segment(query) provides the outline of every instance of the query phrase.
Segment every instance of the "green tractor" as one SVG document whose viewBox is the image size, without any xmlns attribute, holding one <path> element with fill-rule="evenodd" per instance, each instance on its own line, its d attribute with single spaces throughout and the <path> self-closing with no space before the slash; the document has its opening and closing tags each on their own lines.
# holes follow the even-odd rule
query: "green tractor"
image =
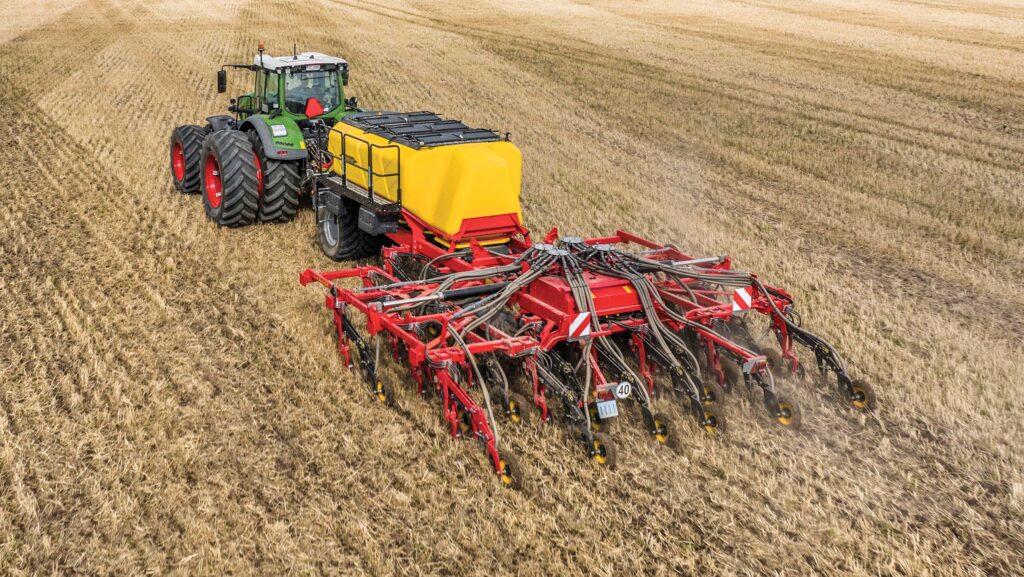
<svg viewBox="0 0 1024 577">
<path fill-rule="evenodd" d="M 170 167 L 175 188 L 183 193 L 202 193 L 207 216 L 219 225 L 237 227 L 259 222 L 289 222 L 295 215 L 301 195 L 310 193 L 310 162 L 315 156 L 306 144 L 314 125 L 331 127 L 345 116 L 358 111 L 355 98 L 345 99 L 344 90 L 348 80 L 348 63 L 343 59 L 313 52 L 299 53 L 284 57 L 265 56 L 261 43 L 253 64 L 226 64 L 217 73 L 217 93 L 227 92 L 227 68 L 245 69 L 254 72 L 253 90 L 230 101 L 228 109 L 233 115 L 208 116 L 205 125 L 186 125 L 175 127 L 170 140 Z"/>
</svg>

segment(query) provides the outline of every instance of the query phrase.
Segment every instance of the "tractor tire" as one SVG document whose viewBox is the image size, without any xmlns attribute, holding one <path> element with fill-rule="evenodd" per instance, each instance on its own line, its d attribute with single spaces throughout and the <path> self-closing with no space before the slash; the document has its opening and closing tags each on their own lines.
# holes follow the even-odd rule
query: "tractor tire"
<svg viewBox="0 0 1024 577">
<path fill-rule="evenodd" d="M 194 125 L 183 125 L 175 128 L 170 139 L 170 169 L 174 185 L 179 192 L 192 194 L 200 192 L 201 184 L 201 165 L 203 144 L 205 138 L 209 132 L 206 128 Z"/>
<path fill-rule="evenodd" d="M 257 171 L 254 154 L 250 141 L 241 131 L 224 130 L 211 133 L 205 138 L 202 155 L 202 190 L 207 216 L 219 225 L 230 227 L 244 226 L 254 222 L 258 208 Z"/>
<path fill-rule="evenodd" d="M 250 132 L 249 136 L 257 165 L 258 190 L 260 198 L 257 217 L 260 222 L 284 223 L 292 221 L 299 207 L 300 174 L 298 161 L 281 161 L 267 158 L 260 139 L 255 132 Z"/>
<path fill-rule="evenodd" d="M 332 214 L 323 203 L 318 203 L 317 214 L 317 221 L 318 241 L 324 253 L 333 260 L 339 261 L 352 260 L 377 255 L 384 242 L 384 238 L 368 234 L 358 227 L 358 214 L 359 206 L 356 202 L 346 198 L 341 198 L 342 206 L 341 214 Z"/>
</svg>

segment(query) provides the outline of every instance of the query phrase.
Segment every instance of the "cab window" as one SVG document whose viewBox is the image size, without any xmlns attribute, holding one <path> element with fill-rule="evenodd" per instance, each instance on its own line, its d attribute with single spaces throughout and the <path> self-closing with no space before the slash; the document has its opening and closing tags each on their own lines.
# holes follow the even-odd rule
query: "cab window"
<svg viewBox="0 0 1024 577">
<path fill-rule="evenodd" d="M 253 108 L 258 109 L 262 106 L 266 83 L 266 76 L 264 71 L 261 70 L 257 72 L 253 94 L 254 99 Z"/>
<path fill-rule="evenodd" d="M 275 73 L 267 73 L 266 78 L 265 103 L 271 105 L 278 102 L 278 88 L 279 84 L 278 81 L 279 75 Z"/>
<path fill-rule="evenodd" d="M 288 74 L 285 78 L 285 108 L 292 113 L 301 114 L 305 112 L 307 102 L 311 98 L 316 98 L 323 107 L 325 112 L 332 110 L 340 104 L 340 91 L 338 81 L 338 75 L 336 71 L 302 71 Z"/>
</svg>

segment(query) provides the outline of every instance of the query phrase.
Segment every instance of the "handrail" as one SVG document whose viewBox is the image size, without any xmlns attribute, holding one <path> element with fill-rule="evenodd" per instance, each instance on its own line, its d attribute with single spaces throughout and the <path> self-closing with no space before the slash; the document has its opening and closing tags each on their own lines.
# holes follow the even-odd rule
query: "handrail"
<svg viewBox="0 0 1024 577">
<path fill-rule="evenodd" d="M 382 178 L 397 177 L 396 195 L 398 204 L 402 203 L 401 170 L 401 148 L 398 144 L 379 145 L 372 143 L 367 140 L 330 127 L 330 131 L 341 135 L 341 145 L 342 167 L 341 175 L 343 184 L 348 186 L 348 165 L 352 166 L 366 174 L 368 200 L 373 201 L 375 194 L 373 183 L 375 177 Z M 374 150 L 396 149 L 396 172 L 384 173 L 375 171 L 373 165 Z M 347 139 L 353 139 L 366 145 L 368 157 L 366 167 L 360 166 L 353 156 L 351 163 L 347 150 Z"/>
</svg>

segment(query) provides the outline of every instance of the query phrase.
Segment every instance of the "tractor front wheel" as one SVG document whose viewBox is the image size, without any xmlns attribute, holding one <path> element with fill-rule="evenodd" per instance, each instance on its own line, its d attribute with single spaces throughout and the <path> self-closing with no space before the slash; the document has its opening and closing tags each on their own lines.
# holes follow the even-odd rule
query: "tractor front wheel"
<svg viewBox="0 0 1024 577">
<path fill-rule="evenodd" d="M 204 203 L 208 217 L 219 225 L 231 227 L 243 226 L 253 223 L 258 209 L 258 191 L 257 168 L 251 143 L 243 133 L 231 130 L 224 130 L 211 133 L 205 138 L 202 155 L 202 187 Z"/>
<path fill-rule="evenodd" d="M 196 125 L 184 125 L 176 127 L 172 133 L 170 141 L 170 170 L 175 188 L 181 193 L 199 193 L 201 184 L 201 166 L 203 143 L 208 133 L 207 129 Z"/>
</svg>

